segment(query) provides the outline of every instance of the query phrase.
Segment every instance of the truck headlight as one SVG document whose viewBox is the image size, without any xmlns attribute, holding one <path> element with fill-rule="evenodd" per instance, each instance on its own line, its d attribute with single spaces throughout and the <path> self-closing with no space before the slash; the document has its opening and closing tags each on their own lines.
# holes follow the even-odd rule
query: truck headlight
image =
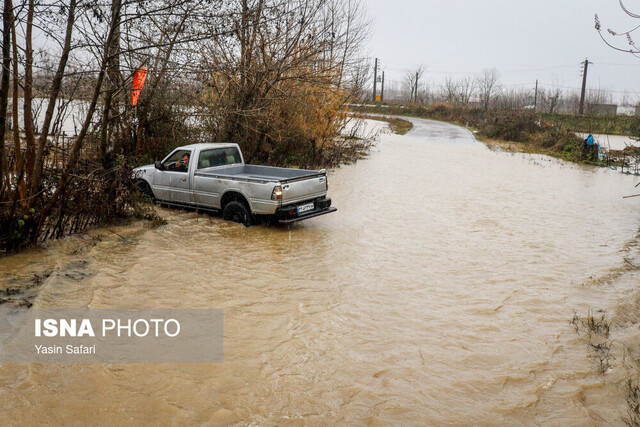
<svg viewBox="0 0 640 427">
<path fill-rule="evenodd" d="M 281 200 L 282 198 L 283 191 L 281 186 L 275 186 L 272 193 L 271 198 L 273 200 Z"/>
</svg>

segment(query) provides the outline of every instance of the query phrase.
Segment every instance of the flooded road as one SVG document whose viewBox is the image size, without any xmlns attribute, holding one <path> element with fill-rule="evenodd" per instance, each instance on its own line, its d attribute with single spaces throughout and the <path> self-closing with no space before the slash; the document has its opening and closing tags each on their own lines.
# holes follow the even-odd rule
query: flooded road
<svg viewBox="0 0 640 427">
<path fill-rule="evenodd" d="M 414 129 L 405 136 L 384 134 L 368 159 L 335 170 L 329 177 L 329 192 L 339 212 L 289 227 L 246 227 L 186 211 L 159 209 L 169 224 L 149 230 L 138 224 L 102 230 L 56 242 L 49 248 L 0 259 L 0 282 L 50 269 L 33 307 L 145 308 L 149 307 L 224 308 L 224 363 L 201 365 L 0 365 L 0 418 L 3 423 L 39 422 L 74 424 L 243 424 L 266 425 L 395 423 L 404 425 L 487 424 L 619 425 L 626 410 L 624 382 L 633 370 L 621 356 L 612 361 L 613 369 L 602 375 L 584 343 L 569 323 L 575 311 L 586 314 L 589 308 L 608 310 L 614 338 L 638 346 L 637 271 L 624 265 L 635 263 L 640 200 L 621 198 L 633 192 L 634 179 L 607 169 L 584 168 L 546 157 L 490 151 L 463 128 L 414 118 Z"/>
</svg>

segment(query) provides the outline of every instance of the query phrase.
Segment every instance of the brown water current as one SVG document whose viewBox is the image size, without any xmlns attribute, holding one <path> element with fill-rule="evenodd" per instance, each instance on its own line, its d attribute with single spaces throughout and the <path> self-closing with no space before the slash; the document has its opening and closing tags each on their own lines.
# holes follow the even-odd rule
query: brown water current
<svg viewBox="0 0 640 427">
<path fill-rule="evenodd" d="M 214 216 L 157 208 L 169 224 L 150 230 L 140 224 L 104 229 L 54 242 L 48 247 L 0 259 L 0 286 L 49 269 L 33 307 L 145 308 L 149 307 L 224 308 L 224 364 L 172 364 L 0 365 L 0 423 L 109 424 L 127 425 L 238 424 L 268 425 L 392 423 L 406 425 L 476 424 L 619 425 L 626 410 L 624 381 L 635 372 L 631 353 L 614 344 L 610 369 L 602 374 L 586 344 L 569 323 L 575 312 L 586 314 L 588 309 L 605 309 L 612 322 L 612 339 L 637 349 L 640 299 L 638 284 L 636 236 L 640 222 L 640 199 L 621 199 L 634 191 L 635 179 L 610 170 L 579 166 L 542 156 L 493 152 L 477 141 L 465 128 L 418 119 L 407 136 L 383 134 L 368 159 L 332 171 L 328 190 L 339 212 L 288 227 L 243 227 Z"/>
</svg>

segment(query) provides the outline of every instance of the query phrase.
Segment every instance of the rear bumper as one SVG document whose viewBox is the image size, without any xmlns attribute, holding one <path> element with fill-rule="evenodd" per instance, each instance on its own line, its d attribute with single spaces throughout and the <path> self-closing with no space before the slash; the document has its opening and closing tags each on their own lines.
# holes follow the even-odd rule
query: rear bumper
<svg viewBox="0 0 640 427">
<path fill-rule="evenodd" d="M 275 215 L 279 223 L 283 224 L 287 224 L 315 217 L 337 211 L 337 208 L 331 206 L 331 199 L 326 197 L 314 199 L 313 201 L 314 205 L 314 209 L 300 214 L 298 214 L 297 209 L 300 206 L 309 203 L 309 201 L 281 207 L 277 209 Z"/>
</svg>

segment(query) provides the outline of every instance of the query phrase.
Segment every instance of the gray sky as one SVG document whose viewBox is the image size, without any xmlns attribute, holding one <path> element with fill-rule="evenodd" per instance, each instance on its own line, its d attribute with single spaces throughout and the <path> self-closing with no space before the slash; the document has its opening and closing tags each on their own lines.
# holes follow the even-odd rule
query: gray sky
<svg viewBox="0 0 640 427">
<path fill-rule="evenodd" d="M 501 75 L 501 82 L 507 87 L 534 87 L 537 78 L 542 86 L 556 85 L 578 89 L 581 85 L 580 64 L 587 56 L 593 64 L 589 66 L 588 87 L 633 92 L 632 101 L 640 100 L 640 59 L 626 53 L 615 51 L 604 44 L 594 27 L 594 14 L 598 14 L 605 33 L 607 28 L 622 32 L 640 24 L 640 19 L 629 18 L 620 7 L 617 0 L 541 0 L 525 2 L 521 0 L 366 0 L 368 13 L 373 22 L 372 36 L 367 45 L 368 54 L 379 59 L 387 80 L 401 81 L 403 71 L 424 63 L 426 69 L 424 80 L 438 84 L 448 75 L 459 76 L 479 72 L 484 68 L 497 68 Z M 625 0 L 628 7 L 640 15 L 640 1 Z M 615 41 L 619 47 L 627 48 L 626 40 L 618 37 Z M 640 29 L 635 38 L 640 46 Z"/>
</svg>

